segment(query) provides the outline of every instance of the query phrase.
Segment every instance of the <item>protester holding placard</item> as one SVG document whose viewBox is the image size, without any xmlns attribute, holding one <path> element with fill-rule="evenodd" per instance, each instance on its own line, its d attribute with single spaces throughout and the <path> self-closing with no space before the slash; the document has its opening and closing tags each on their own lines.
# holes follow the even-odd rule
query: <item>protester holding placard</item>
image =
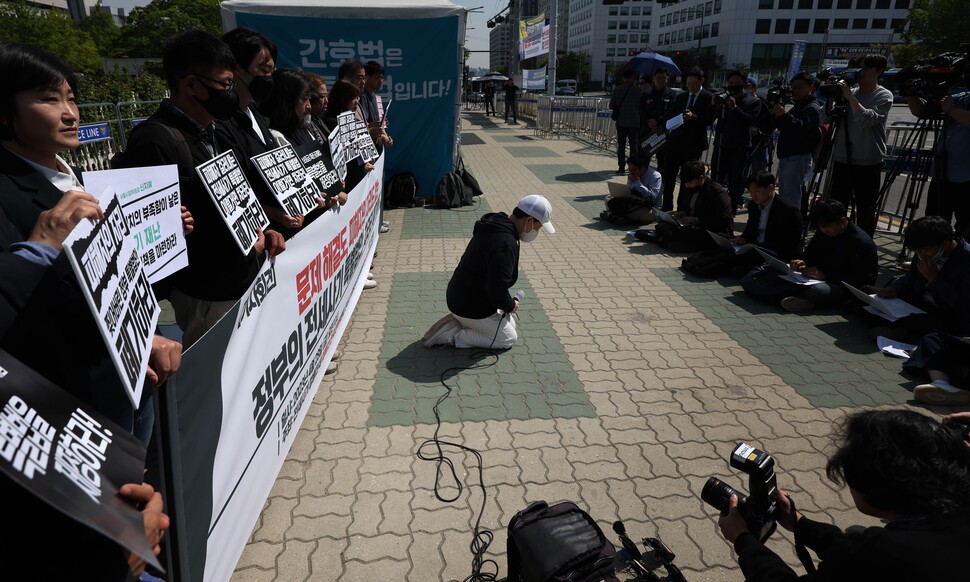
<svg viewBox="0 0 970 582">
<path fill-rule="evenodd" d="M 134 414 L 93 319 L 62 251 L 62 243 L 76 225 L 84 219 L 100 220 L 103 215 L 95 197 L 83 192 L 79 172 L 69 167 L 57 153 L 79 147 L 77 130 L 79 115 L 74 96 L 78 79 L 62 61 L 35 46 L 16 43 L 0 43 L 0 73 L 6 81 L 0 90 L 0 306 L 0 347 L 52 382 L 130 431 L 134 425 Z M 125 580 L 145 567 L 139 558 L 130 560 L 118 545 L 47 505 L 6 476 L 0 477 L 0 495 L 6 508 L 25 518 L 2 529 L 0 544 L 7 559 L 3 567 L 6 575 L 22 579 L 53 579 L 63 574 L 67 563 L 72 574 L 85 579 Z M 147 485 L 129 484 L 121 492 L 144 509 L 146 537 L 155 546 L 169 521 L 161 512 L 161 498 Z M 150 380 L 161 381 L 178 368 L 181 345 L 157 337 L 149 367 Z M 10 399 L 1 404 L 5 415 L 24 408 Z M 57 560 L 50 560 L 52 532 L 64 543 L 56 545 Z M 34 416 L 30 422 L 34 432 L 42 428 Z M 30 471 L 47 470 L 38 466 Z"/>
<path fill-rule="evenodd" d="M 311 88 L 310 102 L 311 104 L 311 110 L 310 121 L 320 130 L 324 142 L 327 142 L 328 137 L 332 129 L 326 126 L 324 122 L 324 115 L 329 99 L 329 94 L 326 81 L 324 78 L 316 74 L 304 71 L 304 75 L 310 84 Z"/>
<path fill-rule="evenodd" d="M 0 346 L 33 369 L 94 407 L 128 430 L 134 430 L 141 440 L 147 441 L 151 428 L 150 402 L 141 406 L 146 413 L 140 423 L 126 396 L 91 313 L 61 251 L 61 245 L 74 226 L 84 218 L 100 218 L 102 214 L 94 197 L 84 192 L 78 172 L 67 165 L 57 152 L 79 147 L 77 132 L 79 115 L 75 99 L 76 77 L 65 63 L 35 46 L 4 42 L 0 46 L 0 72 L 8 81 L 0 90 L 0 209 L 4 216 L 4 236 L 0 237 L 0 254 L 6 267 L 0 273 L 4 299 L 1 320 L 6 329 Z M 178 366 L 171 352 L 182 352 L 179 344 L 156 336 L 149 365 L 148 375 L 162 383 Z"/>
<path fill-rule="evenodd" d="M 287 229 L 297 229 L 302 225 L 304 217 L 288 215 L 261 179 L 250 161 L 250 157 L 272 150 L 280 145 L 271 131 L 270 124 L 257 107 L 269 99 L 275 88 L 273 76 L 277 54 L 277 47 L 270 39 L 255 30 L 244 28 L 236 28 L 225 34 L 222 39 L 232 52 L 236 64 L 233 71 L 236 82 L 235 89 L 239 97 L 239 107 L 230 119 L 216 123 L 216 131 L 223 132 L 226 143 L 230 143 L 264 211 L 270 219 L 272 227 L 285 235 Z"/>
<path fill-rule="evenodd" d="M 122 167 L 131 167 L 178 164 L 183 201 L 195 217 L 194 231 L 188 239 L 189 266 L 167 280 L 171 287 L 168 297 L 175 311 L 176 319 L 183 332 L 183 344 L 190 346 L 220 319 L 246 291 L 258 272 L 260 257 L 265 249 L 272 256 L 285 249 L 282 235 L 273 230 L 257 231 L 256 243 L 249 252 L 242 253 L 235 237 L 196 171 L 196 167 L 206 163 L 222 153 L 231 151 L 231 147 L 215 129 L 215 121 L 230 119 L 239 109 L 239 98 L 235 90 L 234 70 L 236 61 L 226 44 L 205 31 L 187 31 L 167 40 L 163 53 L 163 66 L 171 97 L 163 101 L 156 113 L 133 129 L 121 162 Z"/>
</svg>

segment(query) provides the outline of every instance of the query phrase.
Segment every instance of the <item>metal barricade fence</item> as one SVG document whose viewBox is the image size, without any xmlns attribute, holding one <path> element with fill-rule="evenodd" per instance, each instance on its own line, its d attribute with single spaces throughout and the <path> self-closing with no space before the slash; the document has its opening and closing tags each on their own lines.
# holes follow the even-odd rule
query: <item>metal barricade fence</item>
<svg viewBox="0 0 970 582">
<path fill-rule="evenodd" d="M 64 152 L 65 159 L 71 164 L 87 171 L 109 169 L 111 158 L 118 152 L 123 151 L 126 144 L 128 134 L 132 127 L 152 114 L 158 107 L 159 101 L 139 101 L 135 102 L 83 104 L 78 106 L 80 114 L 79 137 L 80 145 L 76 150 Z"/>
</svg>

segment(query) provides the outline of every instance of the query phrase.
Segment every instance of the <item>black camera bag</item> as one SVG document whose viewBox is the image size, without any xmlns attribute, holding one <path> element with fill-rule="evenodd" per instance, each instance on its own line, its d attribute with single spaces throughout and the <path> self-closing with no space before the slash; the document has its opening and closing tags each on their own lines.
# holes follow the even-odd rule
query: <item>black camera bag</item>
<svg viewBox="0 0 970 582">
<path fill-rule="evenodd" d="M 615 548 L 592 518 L 572 502 L 563 502 L 550 506 L 544 501 L 536 501 L 515 515 L 509 522 L 507 554 L 508 566 L 508 582 L 617 582 L 613 567 Z"/>
</svg>

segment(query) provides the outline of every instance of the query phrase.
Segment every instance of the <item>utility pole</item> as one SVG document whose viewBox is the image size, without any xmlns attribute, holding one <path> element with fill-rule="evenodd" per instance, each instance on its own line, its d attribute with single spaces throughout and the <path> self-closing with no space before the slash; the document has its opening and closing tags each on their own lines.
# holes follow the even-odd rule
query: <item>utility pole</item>
<svg viewBox="0 0 970 582">
<path fill-rule="evenodd" d="M 550 0 L 550 28 L 548 62 L 547 72 L 548 76 L 548 86 L 547 88 L 549 96 L 555 96 L 556 74 L 557 48 L 557 36 L 558 28 L 557 23 L 559 10 L 558 9 L 559 0 Z"/>
</svg>

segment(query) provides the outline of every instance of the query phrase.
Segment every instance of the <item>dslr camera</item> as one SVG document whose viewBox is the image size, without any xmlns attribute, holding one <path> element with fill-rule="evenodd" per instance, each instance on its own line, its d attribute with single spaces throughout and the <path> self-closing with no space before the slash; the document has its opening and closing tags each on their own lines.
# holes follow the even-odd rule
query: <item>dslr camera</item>
<svg viewBox="0 0 970 582">
<path fill-rule="evenodd" d="M 777 104 L 784 106 L 793 103 L 792 96 L 792 89 L 781 80 L 776 79 L 768 90 L 765 98 L 765 102 L 770 109 Z"/>
<path fill-rule="evenodd" d="M 750 494 L 746 495 L 741 491 L 728 485 L 716 477 L 710 477 L 702 489 L 701 497 L 704 501 L 724 514 L 728 511 L 730 498 L 733 494 L 738 496 L 738 510 L 750 530 L 762 543 L 774 533 L 777 525 L 775 516 L 778 508 L 776 477 L 774 471 L 774 460 L 769 454 L 744 443 L 738 443 L 730 457 L 730 466 L 749 475 Z"/>
<path fill-rule="evenodd" d="M 950 88 L 960 82 L 970 84 L 970 43 L 963 43 L 959 52 L 948 52 L 929 59 L 920 60 L 914 65 L 907 66 L 899 71 L 896 76 L 897 83 L 901 94 L 906 97 L 914 96 L 924 98 L 930 101 L 936 101 L 946 96 Z"/>
</svg>

